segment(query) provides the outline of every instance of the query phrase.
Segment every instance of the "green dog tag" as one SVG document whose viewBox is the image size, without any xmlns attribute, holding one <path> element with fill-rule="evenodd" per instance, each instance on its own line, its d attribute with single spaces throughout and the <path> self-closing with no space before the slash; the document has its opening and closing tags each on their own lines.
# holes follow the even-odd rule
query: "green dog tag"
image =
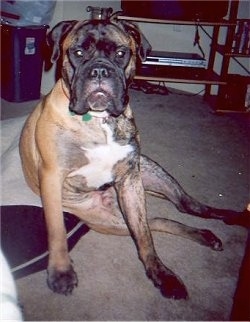
<svg viewBox="0 0 250 322">
<path fill-rule="evenodd" d="M 87 122 L 91 120 L 92 118 L 91 114 L 87 113 L 82 116 L 82 121 L 83 121 Z"/>
<path fill-rule="evenodd" d="M 82 116 L 82 121 L 83 121 L 87 122 L 91 120 L 92 118 L 91 114 L 87 113 L 83 115 Z M 69 114 L 72 116 L 76 115 L 76 113 L 72 111 L 69 111 Z"/>
</svg>

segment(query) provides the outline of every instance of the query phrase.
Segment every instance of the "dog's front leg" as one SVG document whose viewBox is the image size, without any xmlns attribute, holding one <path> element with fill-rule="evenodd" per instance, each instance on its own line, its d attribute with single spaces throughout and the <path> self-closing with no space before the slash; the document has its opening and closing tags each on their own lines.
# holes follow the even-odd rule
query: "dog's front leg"
<svg viewBox="0 0 250 322">
<path fill-rule="evenodd" d="M 160 289 L 161 292 L 165 297 L 177 299 L 187 298 L 187 292 L 185 287 L 181 280 L 170 270 L 163 265 L 156 252 L 154 246 L 150 230 L 147 221 L 145 199 L 145 194 L 141 178 L 139 172 L 135 172 L 124 176 L 124 178 L 116 184 L 116 188 L 121 209 L 125 220 L 136 245 L 140 259 L 144 265 L 147 275 L 153 282 L 156 287 Z"/>
<path fill-rule="evenodd" d="M 62 192 L 60 175 L 58 169 L 48 168 L 42 166 L 39 171 L 41 197 L 44 210 L 48 236 L 49 261 L 48 268 L 48 279 L 47 277 L 48 286 L 55 292 L 67 295 L 71 293 L 74 287 L 77 286 L 77 276 L 73 269 L 68 252 L 67 241 L 62 209 Z"/>
</svg>

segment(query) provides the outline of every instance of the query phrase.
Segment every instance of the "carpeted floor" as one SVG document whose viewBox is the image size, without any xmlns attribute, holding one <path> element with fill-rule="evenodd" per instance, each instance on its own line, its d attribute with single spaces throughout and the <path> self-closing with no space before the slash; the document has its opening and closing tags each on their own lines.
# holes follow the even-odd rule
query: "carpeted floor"
<svg viewBox="0 0 250 322">
<path fill-rule="evenodd" d="M 160 293 L 145 276 L 144 269 L 137 256 L 136 250 L 131 238 L 102 235 L 91 231 L 84 235 L 71 252 L 79 280 L 79 285 L 72 295 L 67 297 L 54 294 L 46 287 L 46 271 L 42 271 L 17 280 L 17 286 L 25 320 L 41 321 L 126 320 L 185 320 L 222 321 L 229 320 L 241 262 L 244 254 L 247 230 L 243 228 L 229 226 L 214 220 L 204 220 L 187 215 L 180 214 L 171 204 L 149 196 L 147 200 L 149 212 L 162 217 L 167 216 L 172 219 L 198 227 L 210 229 L 223 241 L 224 252 L 217 252 L 189 241 L 174 236 L 156 233 L 153 234 L 156 249 L 164 263 L 183 279 L 189 293 L 189 299 L 177 301 L 163 298 Z M 148 95 L 138 91 L 131 91 L 131 101 L 141 135 L 142 151 L 165 167 L 182 185 L 191 195 L 206 203 L 218 207 L 232 208 L 238 210 L 244 209 L 249 200 L 249 121 L 246 116 L 232 115 L 219 116 L 212 113 L 207 104 L 203 102 L 202 97 L 171 94 L 167 96 L 159 95 Z M 2 118 L 4 119 L 26 114 L 31 109 L 32 103 L 13 104 L 2 101 Z"/>
</svg>

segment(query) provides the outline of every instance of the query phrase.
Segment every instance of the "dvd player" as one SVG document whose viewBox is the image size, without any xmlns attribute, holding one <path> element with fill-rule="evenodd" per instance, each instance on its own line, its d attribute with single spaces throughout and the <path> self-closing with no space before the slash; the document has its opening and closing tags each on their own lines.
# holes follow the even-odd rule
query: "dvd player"
<svg viewBox="0 0 250 322">
<path fill-rule="evenodd" d="M 150 65 L 171 66 L 194 67 L 195 68 L 206 68 L 207 64 L 206 60 L 199 55 L 195 53 L 188 53 L 172 52 L 156 51 L 152 50 L 147 56 L 145 61 L 141 64 L 146 65 Z"/>
</svg>

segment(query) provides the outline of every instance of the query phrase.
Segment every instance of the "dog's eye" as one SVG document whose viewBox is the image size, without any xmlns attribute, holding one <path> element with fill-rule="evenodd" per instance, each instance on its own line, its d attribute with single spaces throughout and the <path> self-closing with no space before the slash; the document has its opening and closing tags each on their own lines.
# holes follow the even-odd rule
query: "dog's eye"
<svg viewBox="0 0 250 322">
<path fill-rule="evenodd" d="M 74 52 L 74 53 L 76 57 L 83 57 L 83 50 L 79 49 Z"/>
<path fill-rule="evenodd" d="M 123 58 L 125 55 L 125 51 L 123 50 L 118 50 L 116 53 L 116 57 L 121 58 Z"/>
</svg>

